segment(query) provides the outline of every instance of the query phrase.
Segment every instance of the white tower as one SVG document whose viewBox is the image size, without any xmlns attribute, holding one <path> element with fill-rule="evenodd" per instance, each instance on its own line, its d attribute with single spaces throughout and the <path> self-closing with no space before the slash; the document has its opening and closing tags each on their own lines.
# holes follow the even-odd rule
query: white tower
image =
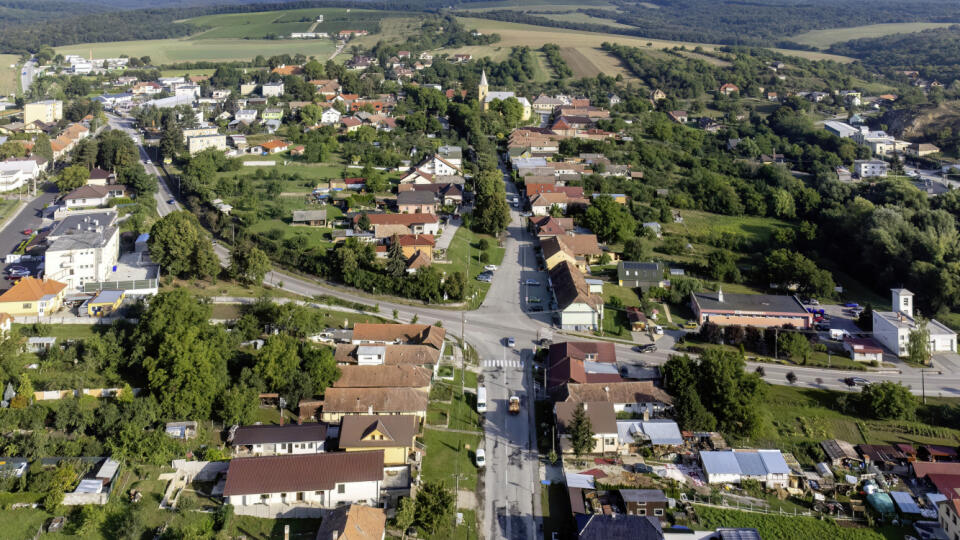
<svg viewBox="0 0 960 540">
<path fill-rule="evenodd" d="M 900 312 L 912 319 L 913 317 L 913 293 L 906 289 L 891 289 L 892 295 L 892 304 L 894 312 Z"/>
</svg>

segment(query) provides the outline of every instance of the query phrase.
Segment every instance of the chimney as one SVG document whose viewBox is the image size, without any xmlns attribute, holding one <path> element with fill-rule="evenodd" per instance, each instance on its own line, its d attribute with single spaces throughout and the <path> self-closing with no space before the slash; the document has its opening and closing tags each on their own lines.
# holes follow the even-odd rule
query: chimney
<svg viewBox="0 0 960 540">
<path fill-rule="evenodd" d="M 649 407 L 645 407 L 643 413 L 643 421 L 649 421 L 650 419 L 650 409 Z"/>
<path fill-rule="evenodd" d="M 370 405 L 368 405 L 368 415 L 373 415 L 373 408 L 372 404 Z"/>
<path fill-rule="evenodd" d="M 583 403 L 583 408 L 585 412 L 588 410 L 588 403 L 584 402 L 586 403 Z"/>
<path fill-rule="evenodd" d="M 282 410 L 281 408 L 280 413 L 280 426 L 282 426 L 285 424 L 284 417 Z"/>
<path fill-rule="evenodd" d="M 303 421 L 302 416 L 298 416 L 297 423 L 297 425 L 302 425 Z"/>
<path fill-rule="evenodd" d="M 718 288 L 718 292 L 717 297 L 719 303 L 723 303 L 724 302 L 724 298 L 722 288 Z"/>
<path fill-rule="evenodd" d="M 361 410 L 361 406 L 360 402 L 361 402 L 359 395 L 356 399 L 356 406 L 355 410 L 357 411 Z"/>
</svg>

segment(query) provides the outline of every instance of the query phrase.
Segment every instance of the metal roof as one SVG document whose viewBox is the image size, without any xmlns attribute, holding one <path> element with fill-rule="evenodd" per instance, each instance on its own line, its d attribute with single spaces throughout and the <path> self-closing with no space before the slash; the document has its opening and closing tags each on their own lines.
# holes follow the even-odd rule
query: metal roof
<svg viewBox="0 0 960 540">
<path fill-rule="evenodd" d="M 650 438 L 653 445 L 679 445 L 683 444 L 683 439 L 678 426 L 676 422 L 672 420 L 651 420 L 641 422 L 641 426 L 644 433 Z"/>
<path fill-rule="evenodd" d="M 705 451 L 700 453 L 700 457 L 707 474 L 724 474 L 737 475 L 741 474 L 740 466 L 734 452 L 728 451 Z"/>
<path fill-rule="evenodd" d="M 590 475 L 575 473 L 565 473 L 567 488 L 595 489 L 595 478 Z"/>
<path fill-rule="evenodd" d="M 734 452 L 735 457 L 740 469 L 740 474 L 747 476 L 764 476 L 768 473 L 762 459 L 758 453 L 748 452 Z"/>
<path fill-rule="evenodd" d="M 900 512 L 906 514 L 919 514 L 921 510 L 910 493 L 898 491 L 890 491 L 890 495 Z"/>
<path fill-rule="evenodd" d="M 768 474 L 789 474 L 790 470 L 780 450 L 758 450 L 758 453 Z"/>
</svg>

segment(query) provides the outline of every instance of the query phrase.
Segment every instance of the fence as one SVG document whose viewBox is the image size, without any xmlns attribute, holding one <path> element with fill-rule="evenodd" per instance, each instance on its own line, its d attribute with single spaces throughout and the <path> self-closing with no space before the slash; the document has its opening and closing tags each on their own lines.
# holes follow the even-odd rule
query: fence
<svg viewBox="0 0 960 540">
<path fill-rule="evenodd" d="M 147 290 L 153 290 L 158 288 L 158 279 L 147 279 L 143 280 L 120 280 L 84 283 L 84 293 L 95 293 L 101 290 L 108 290 L 115 291 L 120 290 L 124 291 Z"/>
<path fill-rule="evenodd" d="M 742 503 L 734 498 L 731 504 L 727 502 L 727 499 L 720 496 L 723 504 L 712 503 L 709 499 L 704 499 L 696 495 L 688 499 L 691 504 L 727 510 L 732 510 L 788 517 L 829 517 L 835 520 L 842 521 L 861 521 L 865 519 L 848 515 L 837 510 L 832 512 L 822 512 L 814 510 L 799 511 L 795 506 L 792 512 L 783 510 L 782 506 L 775 509 L 759 505 L 754 505 L 750 503 Z"/>
</svg>

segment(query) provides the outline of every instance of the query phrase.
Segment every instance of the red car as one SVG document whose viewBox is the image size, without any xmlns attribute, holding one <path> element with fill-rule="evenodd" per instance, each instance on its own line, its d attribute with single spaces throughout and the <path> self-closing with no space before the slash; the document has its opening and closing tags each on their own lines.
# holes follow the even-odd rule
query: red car
<svg viewBox="0 0 960 540">
<path fill-rule="evenodd" d="M 33 230 L 31 229 L 25 229 L 23 232 L 24 235 L 28 235 L 28 236 L 32 234 L 33 232 Z"/>
</svg>

